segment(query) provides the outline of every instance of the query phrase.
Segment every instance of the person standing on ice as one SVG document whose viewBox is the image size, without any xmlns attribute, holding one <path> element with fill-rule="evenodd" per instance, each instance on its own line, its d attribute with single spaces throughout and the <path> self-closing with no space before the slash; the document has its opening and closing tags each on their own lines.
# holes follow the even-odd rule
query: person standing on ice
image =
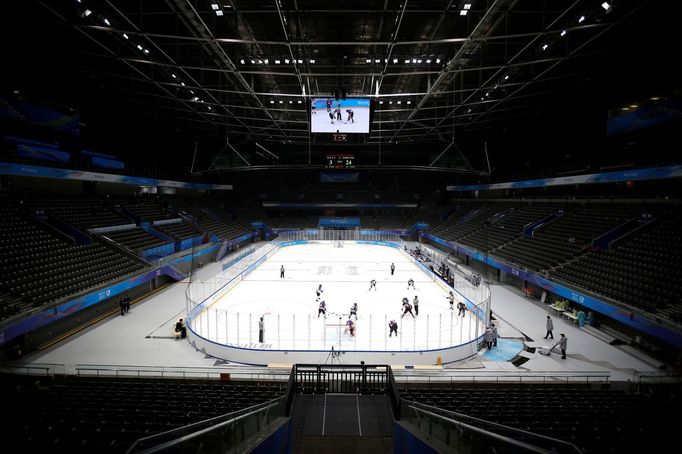
<svg viewBox="0 0 682 454">
<path fill-rule="evenodd" d="M 412 288 L 412 289 L 416 290 L 414 283 L 414 280 L 410 278 L 408 281 L 408 284 L 407 289 L 409 290 L 411 286 Z"/>
<path fill-rule="evenodd" d="M 394 275 L 395 267 L 394 263 L 392 263 L 390 267 L 391 273 L 391 275 Z"/>
<path fill-rule="evenodd" d="M 285 276 L 285 270 L 284 265 L 281 265 L 280 272 L 280 278 L 284 278 Z"/>
<path fill-rule="evenodd" d="M 349 319 L 353 316 L 355 316 L 355 320 L 359 319 L 358 318 L 357 315 L 357 311 L 358 307 L 357 303 L 354 303 L 352 307 L 350 309 Z"/>
<path fill-rule="evenodd" d="M 377 290 L 376 285 L 376 280 L 372 279 L 370 282 L 370 286 L 368 290 L 369 292 L 373 287 L 375 291 Z"/>
<path fill-rule="evenodd" d="M 323 292 L 322 288 L 322 284 L 319 284 L 318 289 L 317 287 L 316 292 L 317 298 L 316 296 L 316 301 L 319 301 L 321 296 L 322 291 Z"/>
<path fill-rule="evenodd" d="M 321 313 L 325 319 L 327 318 L 326 315 L 326 303 L 325 301 L 321 301 L 319 304 L 318 313 L 318 319 Z"/>
</svg>

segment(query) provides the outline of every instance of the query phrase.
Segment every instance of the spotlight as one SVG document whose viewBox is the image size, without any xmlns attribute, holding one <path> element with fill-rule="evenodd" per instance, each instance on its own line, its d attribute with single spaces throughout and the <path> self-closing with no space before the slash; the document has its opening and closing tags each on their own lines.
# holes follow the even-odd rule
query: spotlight
<svg viewBox="0 0 682 454">
<path fill-rule="evenodd" d="M 299 63 L 297 64 L 303 64 L 303 60 L 301 59 L 300 58 L 297 62 Z"/>
<path fill-rule="evenodd" d="M 380 59 L 375 59 L 375 63 L 380 63 Z"/>
<path fill-rule="evenodd" d="M 126 39 L 128 40 L 129 38 L 129 36 L 125 33 L 124 32 L 122 36 Z"/>
<path fill-rule="evenodd" d="M 273 104 L 276 102 L 274 100 L 270 100 L 270 103 Z"/>
<path fill-rule="evenodd" d="M 174 74 L 172 74 L 172 77 L 175 79 L 178 77 Z"/>
<path fill-rule="evenodd" d="M 92 12 L 91 10 L 87 9 L 86 9 L 83 14 L 84 17 L 88 17 Z"/>
<path fill-rule="evenodd" d="M 215 4 L 211 4 L 211 6 L 213 10 L 217 10 L 219 9 L 219 5 L 214 3 Z"/>
<path fill-rule="evenodd" d="M 245 64 L 245 60 L 243 59 L 241 59 L 240 62 L 241 64 Z"/>
<path fill-rule="evenodd" d="M 253 64 L 257 63 L 255 61 L 255 60 L 252 59 L 250 62 Z"/>
<path fill-rule="evenodd" d="M 579 23 L 581 23 L 585 20 L 585 16 L 580 16 L 580 18 L 578 20 Z"/>
<path fill-rule="evenodd" d="M 567 30 L 562 30 L 562 32 L 560 34 L 561 37 L 565 36 L 567 32 L 565 31 Z"/>
<path fill-rule="evenodd" d="M 463 7 L 464 10 L 468 10 L 470 9 L 472 5 L 469 3 L 465 3 Z"/>
<path fill-rule="evenodd" d="M 603 2 L 601 5 L 603 9 L 607 12 L 609 12 L 611 9 L 611 5 L 607 2 Z"/>
<path fill-rule="evenodd" d="M 316 62 L 316 60 L 315 59 L 311 59 L 308 61 L 312 64 L 315 64 Z"/>
<path fill-rule="evenodd" d="M 275 60 L 275 64 L 279 64 L 282 62 L 279 60 Z"/>
<path fill-rule="evenodd" d="M 265 59 L 264 62 L 265 64 L 269 64 L 269 60 L 267 59 Z"/>
<path fill-rule="evenodd" d="M 138 44 L 137 46 L 138 50 L 142 51 L 143 50 L 142 46 Z"/>
<path fill-rule="evenodd" d="M 215 10 L 216 16 L 223 16 L 223 11 L 221 10 L 217 10 L 216 12 Z"/>
<path fill-rule="evenodd" d="M 431 62 L 431 59 L 427 59 L 426 62 L 428 64 L 432 63 Z"/>
<path fill-rule="evenodd" d="M 547 49 L 548 47 L 547 43 L 546 45 L 545 43 L 542 47 L 542 49 L 543 51 Z"/>
<path fill-rule="evenodd" d="M 144 49 L 144 53 L 147 54 L 149 54 L 149 50 L 148 49 Z"/>
<path fill-rule="evenodd" d="M 379 101 L 379 104 L 383 104 L 385 102 L 383 101 Z"/>
<path fill-rule="evenodd" d="M 396 58 L 395 58 L 391 61 L 395 64 L 399 63 L 398 62 L 398 59 Z"/>
<path fill-rule="evenodd" d="M 466 16 L 468 12 L 468 10 L 461 10 L 460 12 L 460 16 Z"/>
<path fill-rule="evenodd" d="M 410 105 L 411 103 L 411 101 L 407 101 L 406 104 Z"/>
<path fill-rule="evenodd" d="M 289 59 L 285 59 L 284 62 L 285 60 L 285 64 L 289 64 L 290 63 Z"/>
<path fill-rule="evenodd" d="M 366 63 L 371 63 L 371 59 L 366 59 Z"/>
<path fill-rule="evenodd" d="M 181 86 L 183 86 L 184 88 L 185 84 L 184 82 L 183 82 L 181 82 Z"/>
<path fill-rule="evenodd" d="M 104 22 L 107 26 L 110 26 L 111 25 L 109 20 L 106 18 L 105 17 Z"/>
<path fill-rule="evenodd" d="M 406 63 L 404 64 L 409 64 L 410 62 L 409 58 L 408 60 L 407 58 L 404 62 Z"/>
<path fill-rule="evenodd" d="M 438 58 L 437 60 L 436 58 L 436 63 L 439 64 L 440 64 L 441 60 Z"/>
</svg>

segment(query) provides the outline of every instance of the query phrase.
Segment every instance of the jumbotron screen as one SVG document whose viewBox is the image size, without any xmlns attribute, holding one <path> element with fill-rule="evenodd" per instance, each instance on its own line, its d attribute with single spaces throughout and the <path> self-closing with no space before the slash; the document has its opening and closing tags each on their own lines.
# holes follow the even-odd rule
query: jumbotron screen
<svg viewBox="0 0 682 454">
<path fill-rule="evenodd" d="M 370 100 L 367 98 L 354 98 L 339 100 L 332 98 L 315 98 L 311 100 L 311 133 L 318 133 L 362 133 L 366 134 L 369 133 L 370 114 Z"/>
</svg>

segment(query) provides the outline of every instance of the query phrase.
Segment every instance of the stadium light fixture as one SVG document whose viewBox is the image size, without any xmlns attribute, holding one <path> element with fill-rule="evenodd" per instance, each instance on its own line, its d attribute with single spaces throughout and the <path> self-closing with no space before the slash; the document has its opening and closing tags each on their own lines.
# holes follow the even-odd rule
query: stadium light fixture
<svg viewBox="0 0 682 454">
<path fill-rule="evenodd" d="M 389 101 L 389 104 L 393 104 L 393 101 Z"/>
<path fill-rule="evenodd" d="M 410 105 L 411 103 L 412 102 L 408 100 L 406 103 L 406 104 Z"/>
<path fill-rule="evenodd" d="M 175 79 L 178 77 L 173 73 L 171 74 L 174 79 Z"/>
<path fill-rule="evenodd" d="M 149 54 L 149 50 L 145 48 L 144 51 L 145 54 Z"/>
<path fill-rule="evenodd" d="M 383 101 L 379 101 L 379 104 L 383 104 L 385 102 Z"/>
<path fill-rule="evenodd" d="M 129 36 L 125 33 L 123 33 L 122 35 L 127 41 L 129 38 Z"/>
<path fill-rule="evenodd" d="M 560 34 L 561 37 L 565 36 L 567 32 L 565 31 L 567 30 L 562 30 L 562 32 Z"/>
<path fill-rule="evenodd" d="M 183 82 L 181 82 L 181 86 L 183 86 L 183 87 L 187 85 Z"/>
<path fill-rule="evenodd" d="M 409 64 L 410 62 L 409 58 L 408 60 L 407 58 L 405 61 L 405 64 Z"/>
<path fill-rule="evenodd" d="M 241 59 L 240 62 L 241 64 L 245 64 L 245 60 L 243 59 Z"/>
<path fill-rule="evenodd" d="M 223 16 L 223 12 L 222 10 L 219 10 L 215 11 L 216 16 Z"/>
<path fill-rule="evenodd" d="M 269 64 L 269 60 L 267 59 L 265 59 L 264 62 L 265 64 Z"/>
<path fill-rule="evenodd" d="M 104 22 L 107 26 L 111 26 L 110 21 L 106 18 L 104 18 Z"/>
<path fill-rule="evenodd" d="M 412 61 L 412 63 L 416 64 L 417 63 L 417 59 L 413 58 Z"/>
<path fill-rule="evenodd" d="M 142 51 L 143 49 L 143 47 L 142 46 L 138 44 L 137 46 L 138 50 Z"/>
<path fill-rule="evenodd" d="M 302 104 L 302 101 L 300 100 L 297 101 L 298 104 Z"/>
<path fill-rule="evenodd" d="M 427 59 L 426 62 L 428 64 L 432 63 L 431 62 L 431 59 Z"/>
<path fill-rule="evenodd" d="M 270 100 L 270 103 L 273 104 L 276 102 L 274 100 Z"/>
<path fill-rule="evenodd" d="M 388 63 L 388 59 L 386 57 L 384 60 L 384 63 Z"/>
<path fill-rule="evenodd" d="M 440 64 L 441 60 L 438 58 L 437 60 L 436 58 L 436 63 L 439 64 Z"/>
<path fill-rule="evenodd" d="M 193 99 L 193 101 L 198 101 L 199 99 L 199 98 L 195 96 Z"/>
<path fill-rule="evenodd" d="M 316 60 L 315 59 L 311 59 L 308 61 L 312 64 L 315 64 L 316 62 Z"/>
<path fill-rule="evenodd" d="M 371 59 L 366 59 L 366 63 L 371 63 Z"/>
<path fill-rule="evenodd" d="M 275 63 L 276 64 L 280 64 L 281 62 L 281 60 L 277 60 L 276 58 Z"/>
<path fill-rule="evenodd" d="M 293 104 L 293 101 L 291 100 L 289 100 L 289 104 Z"/>
<path fill-rule="evenodd" d="M 285 60 L 285 64 L 289 64 L 290 63 L 289 59 L 285 59 L 284 62 Z"/>
<path fill-rule="evenodd" d="M 578 20 L 579 23 L 581 23 L 585 20 L 585 16 L 580 16 L 580 18 Z"/>
<path fill-rule="evenodd" d="M 464 10 L 469 10 L 471 7 L 472 6 L 471 3 L 465 3 L 463 7 Z"/>
<path fill-rule="evenodd" d="M 258 62 L 259 64 L 263 64 L 263 60 L 259 59 Z"/>
<path fill-rule="evenodd" d="M 421 64 L 422 62 L 421 58 L 420 60 L 419 58 L 417 61 L 418 64 Z"/>
<path fill-rule="evenodd" d="M 279 100 L 279 104 L 283 104 L 283 101 L 281 100 Z"/>
<path fill-rule="evenodd" d="M 214 3 L 212 3 L 211 6 L 213 10 L 217 10 L 219 9 L 219 5 Z"/>
<path fill-rule="evenodd" d="M 601 6 L 606 12 L 610 12 L 611 8 L 611 5 L 607 2 L 603 2 L 601 5 Z"/>
<path fill-rule="evenodd" d="M 504 80 L 508 80 L 509 76 L 507 75 L 505 75 Z"/>
<path fill-rule="evenodd" d="M 543 51 L 547 49 L 548 47 L 547 43 L 546 45 L 545 43 L 542 47 L 542 49 Z"/>
<path fill-rule="evenodd" d="M 395 64 L 399 63 L 398 62 L 398 59 L 396 58 L 395 58 L 391 61 Z"/>
<path fill-rule="evenodd" d="M 298 64 L 303 64 L 303 60 L 301 59 L 299 59 L 298 62 Z"/>
<path fill-rule="evenodd" d="M 208 106 L 208 110 L 212 110 L 211 106 Z"/>
<path fill-rule="evenodd" d="M 460 12 L 460 16 L 466 16 L 468 12 L 468 10 L 461 10 Z"/>
<path fill-rule="evenodd" d="M 88 17 L 92 12 L 91 10 L 87 9 L 85 9 L 85 12 L 84 10 L 83 15 L 84 17 Z"/>
<path fill-rule="evenodd" d="M 375 63 L 380 63 L 380 59 L 375 59 Z"/>
<path fill-rule="evenodd" d="M 253 64 L 257 63 L 255 61 L 255 60 L 252 59 L 251 62 Z"/>
<path fill-rule="evenodd" d="M 402 104 L 402 101 L 397 101 L 397 103 L 398 105 Z"/>
</svg>

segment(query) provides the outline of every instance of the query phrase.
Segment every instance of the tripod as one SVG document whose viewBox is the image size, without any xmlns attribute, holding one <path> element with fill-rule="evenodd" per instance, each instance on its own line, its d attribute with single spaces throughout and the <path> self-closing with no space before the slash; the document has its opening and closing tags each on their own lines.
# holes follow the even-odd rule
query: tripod
<svg viewBox="0 0 682 454">
<path fill-rule="evenodd" d="M 334 347 L 332 346 L 330 351 L 325 362 L 325 364 L 329 363 L 331 360 L 331 364 L 334 364 L 334 360 L 340 365 L 341 363 L 339 358 L 341 353 L 334 350 Z"/>
</svg>

